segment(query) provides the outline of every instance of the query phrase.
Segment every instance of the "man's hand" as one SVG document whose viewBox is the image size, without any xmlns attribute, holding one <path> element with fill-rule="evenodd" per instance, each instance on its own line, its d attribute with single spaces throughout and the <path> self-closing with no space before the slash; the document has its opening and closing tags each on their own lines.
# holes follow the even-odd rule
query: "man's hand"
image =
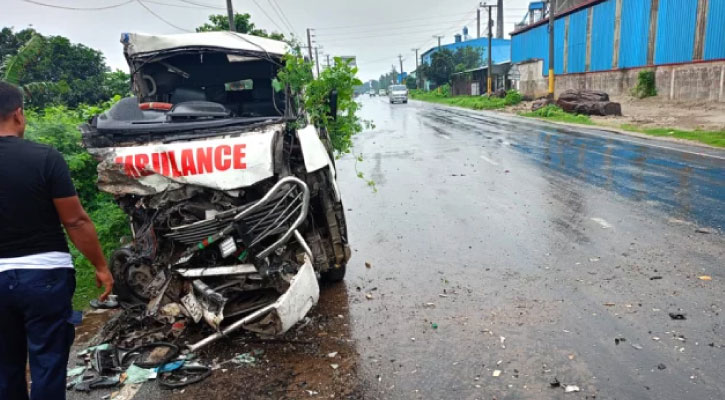
<svg viewBox="0 0 725 400">
<path fill-rule="evenodd" d="M 96 279 L 98 287 L 104 286 L 104 292 L 100 297 L 100 301 L 105 301 L 112 289 L 114 281 L 101 248 L 94 225 L 82 206 L 78 197 L 74 196 L 63 198 L 55 198 L 53 201 L 61 221 L 65 228 L 71 240 L 76 247 L 94 266 L 96 270 Z"/>
<path fill-rule="evenodd" d="M 113 288 L 114 282 L 113 276 L 106 265 L 96 268 L 96 283 L 99 288 L 102 286 L 104 287 L 104 291 L 99 298 L 101 302 L 105 301 L 111 293 Z"/>
</svg>

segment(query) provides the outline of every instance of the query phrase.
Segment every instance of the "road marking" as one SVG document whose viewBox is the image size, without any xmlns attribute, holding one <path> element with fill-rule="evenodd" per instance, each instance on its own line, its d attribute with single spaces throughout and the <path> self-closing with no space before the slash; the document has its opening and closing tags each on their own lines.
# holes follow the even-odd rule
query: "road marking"
<svg viewBox="0 0 725 400">
<path fill-rule="evenodd" d="M 481 155 L 480 158 L 485 161 L 491 164 L 492 165 L 497 166 L 500 164 L 488 158 L 483 155 Z"/>
<path fill-rule="evenodd" d="M 612 228 L 612 225 L 602 218 L 595 217 L 593 218 L 589 218 L 593 221 L 599 224 L 602 228 L 603 229 L 607 229 Z"/>
</svg>

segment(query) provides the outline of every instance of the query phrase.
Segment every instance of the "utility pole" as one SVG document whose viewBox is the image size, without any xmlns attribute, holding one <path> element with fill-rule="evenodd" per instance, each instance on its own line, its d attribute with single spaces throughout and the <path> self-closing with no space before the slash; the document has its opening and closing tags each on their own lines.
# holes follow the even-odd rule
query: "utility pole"
<svg viewBox="0 0 725 400">
<path fill-rule="evenodd" d="M 555 82 L 554 65 L 554 28 L 555 16 L 556 0 L 548 0 L 549 4 L 549 20 L 548 24 L 549 34 L 549 62 L 548 60 L 549 67 L 548 84 L 549 82 L 548 93 L 548 98 L 553 101 L 554 97 Z"/>
<path fill-rule="evenodd" d="M 438 49 L 440 49 L 441 45 L 441 38 L 444 36 L 440 35 L 433 35 L 433 38 L 437 38 L 438 42 Z"/>
<path fill-rule="evenodd" d="M 313 58 L 312 55 L 311 35 L 311 29 L 309 28 L 307 28 L 307 41 L 308 47 L 307 45 L 308 50 L 308 54 L 311 62 Z"/>
<path fill-rule="evenodd" d="M 416 71 L 415 69 L 416 75 L 416 86 L 419 90 L 420 89 L 420 85 L 419 85 L 421 74 L 419 70 L 419 62 L 418 53 L 419 49 L 417 48 L 410 49 L 415 52 L 416 66 Z"/>
<path fill-rule="evenodd" d="M 228 18 L 229 26 L 229 30 L 233 32 L 237 31 L 236 30 L 236 26 L 235 25 L 233 8 L 232 4 L 232 0 L 227 0 L 226 2 Z"/>
<path fill-rule="evenodd" d="M 479 38 L 481 37 L 480 26 L 480 8 L 477 8 L 477 38 Z"/>
<path fill-rule="evenodd" d="M 317 76 L 318 78 L 320 74 L 319 67 L 319 60 L 318 51 L 318 47 L 315 47 L 315 59 Z"/>
<path fill-rule="evenodd" d="M 328 54 L 326 55 L 327 63 L 327 68 L 330 68 L 330 55 Z"/>
<path fill-rule="evenodd" d="M 487 57 L 488 59 L 487 80 L 487 93 L 490 97 L 492 93 L 492 48 L 491 50 L 492 42 L 492 20 L 491 9 L 496 6 L 488 5 L 484 5 L 488 10 L 488 53 Z"/>
<path fill-rule="evenodd" d="M 401 78 L 402 80 L 403 68 L 403 59 L 401 54 L 398 55 L 400 66 L 400 70 Z"/>
<path fill-rule="evenodd" d="M 497 5 L 497 12 L 496 33 L 496 38 L 502 39 L 504 37 L 503 34 L 503 0 L 498 0 Z"/>
</svg>

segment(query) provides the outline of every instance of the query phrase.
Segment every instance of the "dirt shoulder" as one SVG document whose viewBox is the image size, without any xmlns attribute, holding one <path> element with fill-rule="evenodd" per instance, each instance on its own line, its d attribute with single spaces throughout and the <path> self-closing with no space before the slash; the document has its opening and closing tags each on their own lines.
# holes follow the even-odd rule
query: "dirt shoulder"
<svg viewBox="0 0 725 400">
<path fill-rule="evenodd" d="M 640 99 L 629 96 L 612 97 L 612 101 L 619 102 L 622 106 L 622 116 L 590 116 L 591 121 L 597 126 L 613 132 L 635 136 L 695 144 L 708 147 L 722 147 L 717 143 L 725 141 L 725 103 L 713 102 L 664 102 L 655 97 Z M 517 114 L 531 111 L 532 101 L 526 101 L 499 111 Z M 702 135 L 709 135 L 708 139 L 698 140 L 698 132 L 692 131 L 703 131 Z M 570 125 L 577 125 L 559 121 L 550 121 Z"/>
</svg>

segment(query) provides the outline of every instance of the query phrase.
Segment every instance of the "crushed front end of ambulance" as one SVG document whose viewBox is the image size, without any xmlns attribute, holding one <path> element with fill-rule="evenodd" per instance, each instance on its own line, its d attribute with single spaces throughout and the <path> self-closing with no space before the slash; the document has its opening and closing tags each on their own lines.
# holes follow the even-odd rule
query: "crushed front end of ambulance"
<svg viewBox="0 0 725 400">
<path fill-rule="evenodd" d="M 213 32 L 160 36 L 124 34 L 121 41 L 131 70 L 134 97 L 125 98 L 81 128 L 85 147 L 98 161 L 98 188 L 113 195 L 130 220 L 133 241 L 114 252 L 109 263 L 116 282 L 114 290 L 123 303 L 143 304 L 145 317 L 170 322 L 179 317 L 208 324 L 217 332 L 197 345 L 201 345 L 239 328 L 278 336 L 304 317 L 319 297 L 318 279 L 342 281 L 350 254 L 344 217 L 328 135 L 311 125 L 296 130 L 291 122 L 302 119 L 289 90 L 272 85 L 288 48 L 284 42 L 229 32 Z"/>
</svg>

